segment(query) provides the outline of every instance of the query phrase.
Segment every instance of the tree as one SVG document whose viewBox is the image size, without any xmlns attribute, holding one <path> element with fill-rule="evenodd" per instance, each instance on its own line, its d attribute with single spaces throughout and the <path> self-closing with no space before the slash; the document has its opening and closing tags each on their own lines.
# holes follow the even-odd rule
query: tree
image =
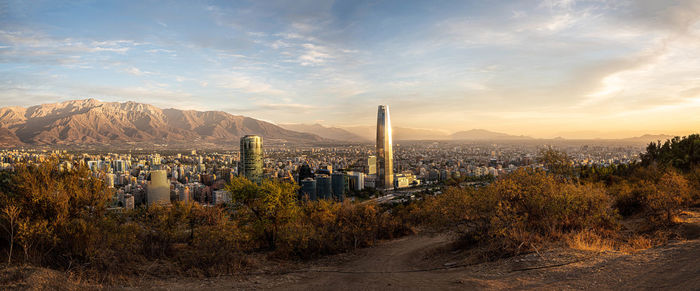
<svg viewBox="0 0 700 291">
<path fill-rule="evenodd" d="M 559 151 L 552 149 L 542 149 L 539 153 L 538 160 L 543 163 L 549 172 L 554 174 L 566 176 L 573 176 L 573 169 L 571 161 L 567 154 L 565 152 Z"/>
<path fill-rule="evenodd" d="M 641 154 L 642 164 L 646 166 L 653 164 L 659 164 L 665 166 L 671 166 L 683 171 L 688 171 L 700 164 L 700 134 L 693 134 L 686 137 L 675 137 L 662 143 L 659 141 L 656 143 L 650 143 L 647 147 L 646 153 Z"/>
<path fill-rule="evenodd" d="M 269 180 L 265 180 L 259 185 L 245 178 L 239 177 L 235 177 L 230 183 L 226 185 L 226 189 L 231 195 L 232 200 L 231 204 L 236 214 L 246 223 L 252 228 L 255 233 L 265 241 L 270 249 L 274 249 L 276 246 L 277 236 L 281 227 L 293 219 L 299 213 L 299 206 L 297 198 L 297 186 L 291 183 Z"/>
<path fill-rule="evenodd" d="M 646 198 L 647 205 L 653 214 L 654 214 L 664 222 L 670 225 L 673 221 L 673 218 L 690 199 L 691 194 L 691 190 L 686 179 L 681 175 L 675 172 L 668 172 L 663 175 Z"/>
<path fill-rule="evenodd" d="M 18 222 L 21 213 L 20 208 L 15 205 L 6 205 L 2 211 L 2 217 L 5 219 L 6 223 L 2 224 L 3 228 L 5 229 L 8 234 L 9 245 L 8 262 L 8 267 L 11 263 L 14 243 L 17 230 Z"/>
</svg>

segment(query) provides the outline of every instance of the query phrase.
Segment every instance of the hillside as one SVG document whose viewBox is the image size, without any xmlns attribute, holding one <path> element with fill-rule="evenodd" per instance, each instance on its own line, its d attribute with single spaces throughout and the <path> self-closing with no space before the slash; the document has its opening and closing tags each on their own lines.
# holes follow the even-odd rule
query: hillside
<svg viewBox="0 0 700 291">
<path fill-rule="evenodd" d="M 92 99 L 38 105 L 29 107 L 8 107 L 0 108 L 0 145 L 17 145 L 21 144 L 38 145 L 73 144 L 106 144 L 130 142 L 163 143 L 179 143 L 202 142 L 236 144 L 241 136 L 248 134 L 259 134 L 268 142 L 279 142 L 302 143 L 327 141 L 317 135 L 288 130 L 273 124 L 248 117 L 235 115 L 220 111 L 203 111 L 168 109 L 161 109 L 151 105 L 133 102 L 102 102 Z"/>
<path fill-rule="evenodd" d="M 290 130 L 307 133 L 311 133 L 327 139 L 338 140 L 336 141 L 355 142 L 365 143 L 373 141 L 371 139 L 365 138 L 341 128 L 335 127 L 327 127 L 320 124 L 279 124 L 280 127 Z"/>
<path fill-rule="evenodd" d="M 466 131 L 461 131 L 451 134 L 450 137 L 453 140 L 519 140 L 532 139 L 531 137 L 523 136 L 518 136 L 501 133 L 480 129 L 474 129 Z"/>
</svg>

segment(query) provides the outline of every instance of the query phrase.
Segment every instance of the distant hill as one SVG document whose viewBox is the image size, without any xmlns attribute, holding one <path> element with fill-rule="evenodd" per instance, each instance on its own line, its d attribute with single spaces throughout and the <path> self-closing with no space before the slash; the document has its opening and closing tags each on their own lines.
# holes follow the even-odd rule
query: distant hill
<svg viewBox="0 0 700 291">
<path fill-rule="evenodd" d="M 290 130 L 307 133 L 311 133 L 327 139 L 337 140 L 338 141 L 355 142 L 362 143 L 371 142 L 372 140 L 358 135 L 344 129 L 335 127 L 327 127 L 320 124 L 277 124 L 281 127 Z"/>
<path fill-rule="evenodd" d="M 219 111 L 203 111 L 168 109 L 161 109 L 151 105 L 133 102 L 103 102 L 93 99 L 85 99 L 32 106 L 27 108 L 19 107 L 8 107 L 0 108 L 0 145 L 12 145 L 27 144 L 31 145 L 82 144 L 114 144 L 128 142 L 163 143 L 183 143 L 204 142 L 237 145 L 240 137 L 247 134 L 257 134 L 262 136 L 266 142 L 284 142 L 297 143 L 324 142 L 328 140 L 314 134 L 302 133 L 285 129 L 270 123 L 243 116 L 233 115 Z"/>
<path fill-rule="evenodd" d="M 399 127 L 393 127 L 393 140 L 443 140 L 448 139 L 448 134 L 445 132 L 437 130 L 422 129 Z M 376 139 L 376 126 L 355 126 L 353 127 L 342 127 L 346 130 L 359 136 L 372 141 Z"/>
<path fill-rule="evenodd" d="M 454 133 L 449 136 L 451 140 L 517 140 L 534 139 L 527 136 L 518 136 L 501 133 L 495 132 L 490 131 L 482 129 L 474 129 L 466 131 L 461 131 Z"/>
<path fill-rule="evenodd" d="M 620 139 L 623 141 L 633 142 L 646 143 L 661 141 L 662 143 L 674 137 L 673 135 L 659 134 L 655 135 L 647 134 L 646 134 L 641 136 L 628 138 Z"/>
</svg>

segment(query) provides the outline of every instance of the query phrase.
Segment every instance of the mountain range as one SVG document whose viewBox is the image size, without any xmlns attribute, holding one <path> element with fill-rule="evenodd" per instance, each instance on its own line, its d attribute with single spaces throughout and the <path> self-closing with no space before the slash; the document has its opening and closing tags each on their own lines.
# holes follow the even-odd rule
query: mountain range
<svg viewBox="0 0 700 291">
<path fill-rule="evenodd" d="M 163 143 L 187 143 L 196 142 L 237 144 L 240 137 L 247 134 L 257 134 L 262 136 L 266 142 L 282 142 L 297 143 L 324 142 L 329 141 L 315 134 L 302 133 L 282 128 L 274 124 L 243 116 L 234 115 L 219 111 L 203 111 L 168 109 L 161 109 L 151 105 L 133 102 L 103 102 L 93 99 L 85 99 L 32 106 L 27 108 L 19 107 L 8 107 L 0 108 L 0 145 L 22 145 L 99 144 L 118 144 L 126 142 Z"/>
<path fill-rule="evenodd" d="M 336 127 L 328 127 L 317 123 L 318 124 L 279 124 L 280 127 L 290 130 L 307 133 L 312 133 L 320 136 L 324 138 L 333 140 L 351 142 L 364 143 L 368 143 L 374 141 L 374 136 L 361 136 L 351 132 L 345 129 Z"/>
<path fill-rule="evenodd" d="M 133 102 L 103 102 L 93 99 L 86 99 L 25 107 L 8 107 L 0 108 L 0 146 L 37 145 L 82 145 L 87 144 L 120 145 L 127 143 L 170 144 L 202 144 L 237 145 L 240 137 L 247 134 L 261 135 L 267 143 L 282 143 L 301 144 L 346 142 L 359 143 L 372 143 L 376 136 L 376 126 L 331 127 L 318 124 L 282 124 L 278 125 L 248 117 L 235 115 L 220 111 L 203 111 L 170 109 L 161 109 L 151 105 Z M 493 141 L 524 141 L 537 139 L 526 136 L 519 136 L 479 129 L 458 132 L 451 134 L 439 130 L 393 127 L 393 139 L 397 141 L 414 140 Z M 672 138 L 668 135 L 645 135 L 637 137 L 620 139 L 598 139 L 604 140 L 639 143 L 645 143 Z M 551 140 L 565 140 L 559 137 Z"/>
</svg>

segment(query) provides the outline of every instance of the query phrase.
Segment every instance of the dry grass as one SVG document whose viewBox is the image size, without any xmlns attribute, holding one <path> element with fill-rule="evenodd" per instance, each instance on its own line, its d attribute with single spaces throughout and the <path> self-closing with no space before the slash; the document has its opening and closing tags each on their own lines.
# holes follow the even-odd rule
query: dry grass
<svg viewBox="0 0 700 291">
<path fill-rule="evenodd" d="M 614 240 L 609 239 L 605 238 L 594 232 L 589 230 L 585 230 L 578 232 L 574 233 L 566 237 L 566 243 L 570 248 L 579 250 L 599 252 L 610 251 L 616 250 L 616 244 Z"/>
<path fill-rule="evenodd" d="M 625 246 L 626 251 L 629 252 L 634 252 L 643 250 L 648 249 L 654 246 L 654 242 L 649 238 L 645 236 L 641 235 L 635 235 L 628 240 L 626 245 Z"/>
<path fill-rule="evenodd" d="M 567 235 L 564 240 L 567 246 L 573 249 L 587 251 L 595 252 L 616 251 L 626 253 L 633 253 L 669 243 L 668 240 L 678 235 L 670 231 L 657 231 L 645 234 L 632 234 L 625 236 L 605 237 L 591 230 L 586 230 Z"/>
</svg>

